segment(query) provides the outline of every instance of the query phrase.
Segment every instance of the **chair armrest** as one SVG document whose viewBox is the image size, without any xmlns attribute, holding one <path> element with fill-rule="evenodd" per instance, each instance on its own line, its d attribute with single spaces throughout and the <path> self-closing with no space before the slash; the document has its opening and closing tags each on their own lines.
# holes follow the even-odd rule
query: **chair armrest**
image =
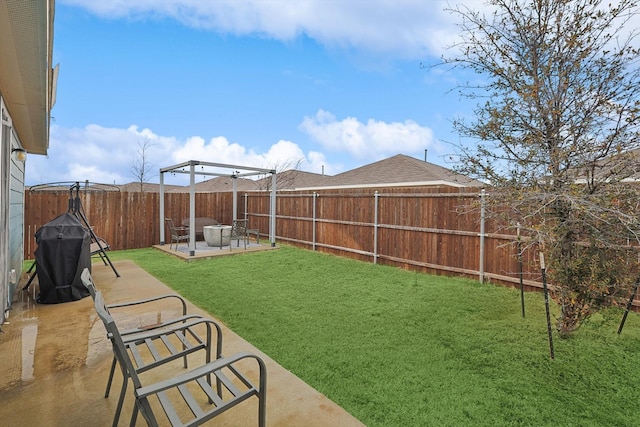
<svg viewBox="0 0 640 427">
<path fill-rule="evenodd" d="M 147 339 L 154 339 L 163 336 L 170 332 L 178 330 L 184 330 L 200 324 L 205 324 L 209 330 L 212 324 L 215 329 L 220 342 L 223 334 L 220 325 L 211 319 L 202 317 L 195 317 L 181 323 L 182 320 L 177 320 L 174 322 L 163 324 L 153 329 L 147 330 L 143 329 L 135 331 L 128 330 L 126 335 L 122 337 L 124 341 L 127 342 L 141 341 Z M 119 331 L 121 335 L 122 336 L 122 332 Z"/>
<path fill-rule="evenodd" d="M 266 367 L 262 359 L 257 356 L 247 352 L 241 352 L 228 357 L 223 357 L 179 376 L 142 387 L 136 390 L 135 393 L 138 398 L 156 394 L 168 389 L 190 382 L 209 374 L 214 374 L 224 368 L 229 367 L 233 364 L 243 359 L 251 358 L 256 360 L 259 366 L 260 376 L 260 386 L 259 391 L 266 390 Z"/>
<path fill-rule="evenodd" d="M 166 294 L 141 300 L 131 301 L 126 302 L 122 303 L 110 304 L 106 306 L 110 311 L 110 309 L 126 307 L 138 305 L 157 301 L 163 299 L 170 298 L 174 298 L 178 299 L 181 303 L 182 307 L 182 314 L 183 316 L 187 314 L 187 308 L 186 301 L 180 296 L 176 294 Z"/>
<path fill-rule="evenodd" d="M 186 320 L 203 318 L 203 316 L 196 314 L 190 314 L 188 315 L 182 316 L 163 322 L 141 326 L 140 327 L 124 330 L 120 330 L 120 333 L 124 340 L 127 340 L 129 335 L 143 332 L 172 326 L 181 323 L 186 323 Z"/>
</svg>

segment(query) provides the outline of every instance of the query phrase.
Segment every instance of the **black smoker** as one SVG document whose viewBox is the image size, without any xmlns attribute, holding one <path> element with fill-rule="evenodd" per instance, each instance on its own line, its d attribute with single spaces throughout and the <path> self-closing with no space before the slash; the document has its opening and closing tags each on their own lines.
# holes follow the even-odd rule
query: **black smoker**
<svg viewBox="0 0 640 427">
<path fill-rule="evenodd" d="M 79 300 L 90 294 L 81 281 L 81 273 L 85 267 L 91 269 L 91 259 L 90 250 L 91 236 L 89 231 L 75 215 L 67 212 L 41 227 L 35 234 L 36 241 L 39 247 L 35 250 L 36 268 L 40 292 L 37 298 L 37 302 L 47 304 L 61 303 Z"/>
</svg>

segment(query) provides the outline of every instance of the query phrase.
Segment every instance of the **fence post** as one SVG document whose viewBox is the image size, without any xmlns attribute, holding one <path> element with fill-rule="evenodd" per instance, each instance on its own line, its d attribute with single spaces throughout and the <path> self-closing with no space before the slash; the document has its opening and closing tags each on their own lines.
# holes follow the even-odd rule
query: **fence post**
<svg viewBox="0 0 640 427">
<path fill-rule="evenodd" d="M 164 196 L 165 198 L 164 187 L 164 172 L 160 172 L 159 197 L 159 217 L 160 225 L 159 223 L 160 229 L 160 245 L 165 245 L 165 227 L 164 223 L 165 207 L 165 201 Z"/>
<path fill-rule="evenodd" d="M 244 220 L 248 220 L 248 213 L 247 211 L 248 207 L 248 194 L 246 193 L 244 193 Z M 248 225 L 248 221 L 247 221 L 247 223 Z"/>
<path fill-rule="evenodd" d="M 377 253 L 378 235 L 378 216 L 379 198 L 379 194 L 376 190 L 374 193 L 374 243 L 373 252 L 374 264 L 377 264 L 378 252 Z"/>
<path fill-rule="evenodd" d="M 479 279 L 480 283 L 484 283 L 484 255 L 485 249 L 484 245 L 485 237 L 485 203 L 486 191 L 483 189 L 480 194 L 481 202 L 480 232 L 479 237 L 480 237 L 479 248 Z"/>
<path fill-rule="evenodd" d="M 272 169 L 271 174 L 271 185 L 270 208 L 270 215 L 269 238 L 270 236 L 271 247 L 275 247 L 276 237 L 276 217 L 277 211 L 276 200 L 277 182 L 277 178 L 276 171 Z"/>
<path fill-rule="evenodd" d="M 312 247 L 315 252 L 316 248 L 316 205 L 318 193 L 314 191 L 313 196 L 313 204 L 312 211 L 313 209 L 312 228 Z"/>
<path fill-rule="evenodd" d="M 85 215 L 89 220 L 90 224 L 92 223 L 90 214 L 91 210 L 91 199 L 90 194 L 88 191 L 89 180 L 85 180 L 84 197 L 83 203 L 83 207 L 85 214 Z"/>
</svg>

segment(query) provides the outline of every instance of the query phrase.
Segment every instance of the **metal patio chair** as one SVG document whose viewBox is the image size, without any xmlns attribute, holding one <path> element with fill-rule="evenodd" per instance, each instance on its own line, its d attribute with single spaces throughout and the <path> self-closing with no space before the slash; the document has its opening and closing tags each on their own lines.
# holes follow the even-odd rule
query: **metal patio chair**
<svg viewBox="0 0 640 427">
<path fill-rule="evenodd" d="M 203 316 L 196 314 L 188 314 L 186 301 L 179 294 L 165 294 L 140 300 L 130 301 L 114 304 L 107 305 L 107 309 L 115 309 L 131 307 L 154 303 L 162 300 L 173 299 L 177 300 L 181 309 L 181 315 L 164 321 L 151 324 L 146 324 L 136 328 L 120 330 L 120 332 L 126 342 L 128 336 L 142 331 L 166 327 L 182 322 L 183 323 L 189 320 L 203 318 Z M 88 290 L 94 302 L 97 291 L 97 288 L 89 271 L 86 267 L 81 274 L 81 279 L 84 285 Z M 114 356 L 112 363 L 109 377 L 105 393 L 105 398 L 109 397 L 110 389 L 116 365 L 116 360 Z M 184 359 L 184 367 L 187 368 L 187 359 L 185 354 Z"/>
<path fill-rule="evenodd" d="M 170 250 L 173 243 L 175 242 L 176 246 L 175 250 L 177 250 L 179 242 L 183 241 L 187 242 L 189 239 L 189 228 L 185 226 L 175 226 L 174 221 L 170 218 L 164 218 L 170 233 Z"/>
<path fill-rule="evenodd" d="M 107 241 L 100 237 L 96 237 L 96 241 L 92 240 L 90 244 L 90 256 L 98 255 L 106 267 L 108 264 L 105 256 L 105 252 L 110 250 L 111 248 Z"/>
<path fill-rule="evenodd" d="M 222 332 L 220 326 L 212 320 L 196 314 L 187 314 L 186 302 L 181 296 L 174 294 L 167 294 L 146 299 L 116 304 L 105 305 L 104 309 L 108 311 L 120 308 L 136 306 L 165 299 L 174 298 L 180 301 L 182 309 L 182 315 L 163 322 L 132 329 L 118 330 L 126 349 L 131 352 L 136 373 L 142 373 L 169 362 L 182 358 L 184 369 L 188 368 L 187 356 L 200 350 L 205 350 L 205 359 L 207 363 L 211 361 L 212 348 L 215 344 L 215 359 L 222 358 Z M 123 381 L 114 419 L 113 426 L 117 426 L 121 412 L 130 376 L 124 373 L 132 371 L 123 371 Z M 82 282 L 89 291 L 95 303 L 98 292 L 88 269 L 86 267 L 81 274 Z M 117 359 L 114 354 L 105 393 L 106 399 L 109 395 L 114 375 Z M 213 329 L 216 334 L 215 343 L 212 338 Z"/>
<path fill-rule="evenodd" d="M 266 419 L 266 366 L 260 358 L 249 353 L 239 353 L 226 358 L 219 358 L 185 373 L 156 383 L 143 385 L 139 375 L 140 371 L 132 357 L 131 347 L 125 343 L 118 328 L 108 310 L 101 293 L 97 291 L 94 303 L 96 311 L 104 325 L 123 374 L 131 379 L 134 388 L 135 404 L 130 425 L 135 426 L 139 411 L 149 426 L 159 426 L 153 407 L 159 405 L 172 426 L 198 426 L 253 396 L 258 397 L 258 426 L 264 427 Z M 252 358 L 258 365 L 259 378 L 258 385 L 251 382 L 247 377 L 240 373 L 238 362 Z M 212 377 L 215 377 L 215 389 L 212 384 Z"/>
<path fill-rule="evenodd" d="M 232 226 L 230 236 L 230 241 L 229 245 L 230 251 L 232 248 L 232 241 L 235 240 L 237 241 L 237 247 L 239 247 L 240 239 L 242 239 L 244 246 L 244 248 L 246 251 L 248 238 L 247 225 L 248 220 L 244 219 L 237 219 L 232 221 Z"/>
</svg>

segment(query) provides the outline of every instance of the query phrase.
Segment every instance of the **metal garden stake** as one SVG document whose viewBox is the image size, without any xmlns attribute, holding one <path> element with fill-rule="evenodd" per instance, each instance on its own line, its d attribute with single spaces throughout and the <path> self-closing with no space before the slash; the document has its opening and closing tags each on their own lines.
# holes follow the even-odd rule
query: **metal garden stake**
<svg viewBox="0 0 640 427">
<path fill-rule="evenodd" d="M 626 306 L 626 309 L 624 313 L 620 324 L 617 333 L 619 334 L 621 333 L 625 323 L 633 302 L 636 297 L 638 289 L 640 285 L 640 277 L 638 277 L 634 285 L 634 289 L 632 294 Z"/>
<path fill-rule="evenodd" d="M 520 237 L 521 239 L 520 232 L 520 223 L 517 223 L 517 245 L 519 268 L 519 278 L 521 299 L 521 303 L 522 317 L 525 318 L 525 307 L 524 296 L 523 273 L 522 247 Z"/>
<path fill-rule="evenodd" d="M 554 359 L 554 352 L 552 335 L 552 331 L 550 313 L 548 292 L 544 256 L 542 252 L 539 253 L 541 271 L 542 275 L 544 296 L 545 304 L 547 325 L 548 337 L 550 349 L 550 355 L 551 359 Z"/>
</svg>

